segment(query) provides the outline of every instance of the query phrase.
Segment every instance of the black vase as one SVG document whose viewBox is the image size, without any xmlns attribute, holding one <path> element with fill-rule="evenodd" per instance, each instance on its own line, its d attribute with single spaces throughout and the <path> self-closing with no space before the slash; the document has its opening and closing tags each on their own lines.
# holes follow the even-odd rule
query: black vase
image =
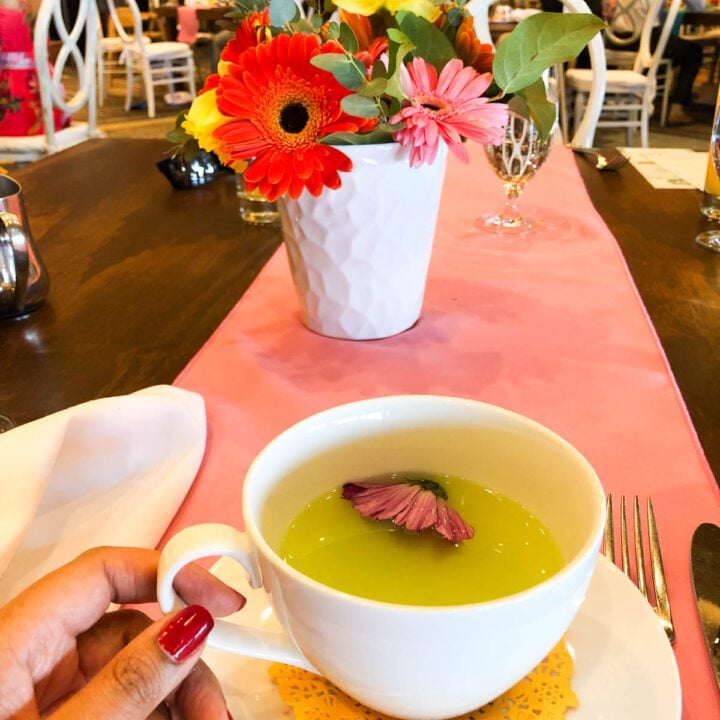
<svg viewBox="0 0 720 720">
<path fill-rule="evenodd" d="M 229 169 L 222 165 L 215 154 L 201 149 L 190 160 L 184 157 L 182 151 L 179 151 L 172 156 L 157 163 L 158 168 L 175 189 L 186 190 L 206 185 L 214 181 L 224 172 L 229 172 Z"/>
</svg>

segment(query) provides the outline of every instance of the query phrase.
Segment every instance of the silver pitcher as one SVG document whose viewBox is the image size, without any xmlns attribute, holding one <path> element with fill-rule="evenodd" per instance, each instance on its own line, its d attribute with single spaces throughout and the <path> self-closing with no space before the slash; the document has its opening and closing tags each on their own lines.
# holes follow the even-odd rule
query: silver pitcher
<svg viewBox="0 0 720 720">
<path fill-rule="evenodd" d="M 10 318 L 25 315 L 39 306 L 47 296 L 49 285 L 48 274 L 37 250 L 31 233 L 23 199 L 21 185 L 9 177 L 0 175 L 0 318 Z"/>
</svg>

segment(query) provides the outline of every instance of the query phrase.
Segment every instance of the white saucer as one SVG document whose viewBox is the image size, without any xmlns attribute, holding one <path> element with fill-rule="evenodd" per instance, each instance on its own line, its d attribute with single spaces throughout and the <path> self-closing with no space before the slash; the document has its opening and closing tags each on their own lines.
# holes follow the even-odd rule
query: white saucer
<svg viewBox="0 0 720 720">
<path fill-rule="evenodd" d="M 610 562 L 600 557 L 587 597 L 568 633 L 567 640 L 574 657 L 575 669 L 571 684 L 579 699 L 580 707 L 568 713 L 568 720 L 636 720 L 641 717 L 656 720 L 679 720 L 681 716 L 681 697 L 678 670 L 673 652 L 653 611 L 634 585 Z M 283 704 L 267 673 L 269 663 L 208 649 L 203 656 L 222 684 L 234 720 L 275 720 L 292 717 L 291 711 Z M 242 567 L 223 557 L 211 571 L 229 584 L 241 590 L 249 598 L 246 608 L 227 619 L 238 624 L 277 629 L 278 625 L 262 591 L 248 590 Z"/>
</svg>

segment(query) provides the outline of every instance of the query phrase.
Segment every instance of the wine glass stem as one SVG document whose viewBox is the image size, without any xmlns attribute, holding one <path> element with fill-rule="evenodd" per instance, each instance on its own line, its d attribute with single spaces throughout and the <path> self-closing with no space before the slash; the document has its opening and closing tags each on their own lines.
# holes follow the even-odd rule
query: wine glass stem
<svg viewBox="0 0 720 720">
<path fill-rule="evenodd" d="M 505 201 L 502 216 L 505 221 L 511 222 L 521 220 L 517 206 L 517 201 L 523 190 L 523 185 L 517 182 L 509 181 L 504 183 Z"/>
</svg>

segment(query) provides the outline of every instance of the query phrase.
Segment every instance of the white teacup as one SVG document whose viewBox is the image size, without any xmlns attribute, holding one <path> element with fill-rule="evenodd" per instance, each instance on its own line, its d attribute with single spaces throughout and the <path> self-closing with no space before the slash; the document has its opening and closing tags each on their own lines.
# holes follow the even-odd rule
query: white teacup
<svg viewBox="0 0 720 720">
<path fill-rule="evenodd" d="M 306 419 L 282 433 L 259 454 L 248 471 L 243 488 L 244 533 L 223 525 L 198 525 L 174 536 L 162 551 L 158 579 L 158 598 L 164 612 L 178 606 L 171 582 L 182 566 L 202 556 L 227 555 L 242 563 L 253 587 L 264 587 L 287 636 L 217 622 L 208 642 L 211 646 L 248 656 L 281 661 L 318 671 L 351 696 L 375 710 L 410 720 L 440 720 L 473 710 L 501 694 L 537 665 L 565 633 L 582 603 L 595 566 L 605 515 L 603 490 L 592 467 L 573 447 L 543 426 L 514 413 L 472 400 L 433 396 L 399 396 L 373 399 L 336 407 Z M 466 477 L 511 497 L 537 515 L 555 537 L 566 561 L 560 572 L 530 589 L 492 601 L 457 606 L 423 607 L 385 603 L 353 596 L 316 582 L 286 564 L 276 552 L 291 521 L 305 504 L 349 480 L 385 472 L 410 469 Z"/>
</svg>

